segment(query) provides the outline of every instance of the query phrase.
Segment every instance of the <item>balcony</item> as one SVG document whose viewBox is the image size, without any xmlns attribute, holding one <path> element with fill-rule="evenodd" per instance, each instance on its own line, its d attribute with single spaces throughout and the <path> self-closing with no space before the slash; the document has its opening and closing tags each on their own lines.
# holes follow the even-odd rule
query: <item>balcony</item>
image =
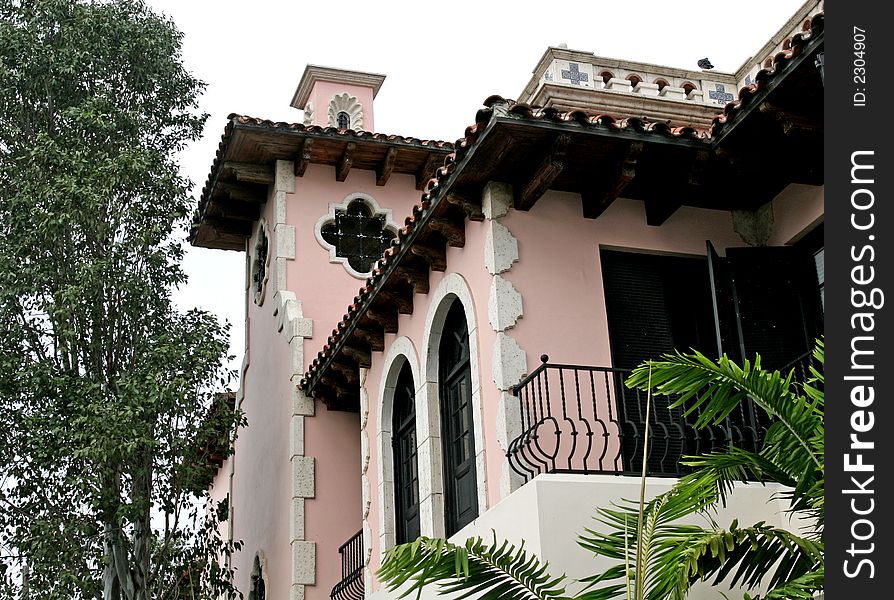
<svg viewBox="0 0 894 600">
<path fill-rule="evenodd" d="M 341 556 L 341 570 L 342 578 L 333 588 L 330 593 L 330 599 L 335 600 L 363 600 L 365 593 L 365 587 L 363 575 L 363 542 L 361 530 L 340 546 L 338 551 Z"/>
<path fill-rule="evenodd" d="M 623 383 L 631 372 L 613 368 L 548 363 L 548 356 L 542 355 L 542 364 L 512 390 L 519 399 L 522 434 L 510 443 L 507 455 L 511 466 L 526 482 L 543 473 L 614 474 L 641 475 L 644 449 L 647 393 L 627 388 Z M 671 408 L 672 398 L 653 394 L 649 416 L 649 445 L 646 461 L 646 475 L 656 477 L 678 477 L 687 470 L 679 461 L 684 456 L 704 453 L 730 444 L 749 450 L 758 450 L 770 420 L 760 411 L 756 411 L 750 400 L 745 402 L 721 424 L 700 429 L 694 427 L 698 412 L 686 416 L 681 408 Z M 793 366 L 803 362 L 803 358 L 793 362 Z M 799 374 L 808 372 L 802 366 Z"/>
</svg>

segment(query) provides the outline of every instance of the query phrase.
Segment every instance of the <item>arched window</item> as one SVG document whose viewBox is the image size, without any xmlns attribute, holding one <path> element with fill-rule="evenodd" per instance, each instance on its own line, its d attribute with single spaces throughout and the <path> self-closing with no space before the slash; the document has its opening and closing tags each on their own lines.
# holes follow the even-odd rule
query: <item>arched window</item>
<svg viewBox="0 0 894 600">
<path fill-rule="evenodd" d="M 600 73 L 600 77 L 602 78 L 603 84 L 608 84 L 608 83 L 614 76 L 611 72 L 607 71 L 603 71 L 605 72 Z"/>
<path fill-rule="evenodd" d="M 262 219 L 258 231 L 257 239 L 253 253 L 252 266 L 252 284 L 255 303 L 259 305 L 263 303 L 265 287 L 268 276 L 268 255 L 269 245 L 266 226 Z"/>
<path fill-rule="evenodd" d="M 658 85 L 658 87 L 659 91 L 664 90 L 662 89 L 668 85 L 668 83 L 666 80 L 658 78 L 653 82 Z"/>
<path fill-rule="evenodd" d="M 340 129 L 350 129 L 350 117 L 347 112 L 342 111 L 337 114 L 337 127 Z"/>
<path fill-rule="evenodd" d="M 468 328 L 462 304 L 455 300 L 449 309 L 444 323 L 439 349 L 439 382 L 444 470 L 445 533 L 449 537 L 478 516 L 476 457 L 473 424 L 471 371 Z"/>
<path fill-rule="evenodd" d="M 261 558 L 257 555 L 255 555 L 251 576 L 251 588 L 248 597 L 249 600 L 266 600 L 266 587 Z"/>
<path fill-rule="evenodd" d="M 685 82 L 682 86 L 687 96 L 694 90 L 697 89 L 695 85 L 689 82 Z"/>
<path fill-rule="evenodd" d="M 642 80 L 642 78 L 637 75 L 633 74 L 632 74 L 627 77 L 627 80 L 631 82 L 630 83 L 632 87 L 636 87 Z"/>
<path fill-rule="evenodd" d="M 369 273 L 373 265 L 381 256 L 394 237 L 394 233 L 386 228 L 386 214 L 375 214 L 372 208 L 363 200 L 358 198 L 352 200 L 345 209 L 336 209 L 334 220 L 321 225 L 320 234 L 325 242 L 335 248 L 337 257 L 345 258 L 350 266 L 358 273 Z"/>
<path fill-rule="evenodd" d="M 405 362 L 399 373 L 394 393 L 392 436 L 394 464 L 395 488 L 396 543 L 406 543 L 416 540 L 420 534 L 419 498 L 415 401 L 414 383 L 409 362 Z"/>
</svg>

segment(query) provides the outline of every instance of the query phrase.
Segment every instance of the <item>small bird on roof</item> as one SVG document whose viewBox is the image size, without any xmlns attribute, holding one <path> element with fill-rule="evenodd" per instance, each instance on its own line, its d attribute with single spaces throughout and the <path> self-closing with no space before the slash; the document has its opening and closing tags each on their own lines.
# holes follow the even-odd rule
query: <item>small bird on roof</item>
<svg viewBox="0 0 894 600">
<path fill-rule="evenodd" d="M 709 59 L 706 56 L 706 58 L 699 59 L 697 63 L 700 68 L 706 70 L 714 68 Z"/>
</svg>

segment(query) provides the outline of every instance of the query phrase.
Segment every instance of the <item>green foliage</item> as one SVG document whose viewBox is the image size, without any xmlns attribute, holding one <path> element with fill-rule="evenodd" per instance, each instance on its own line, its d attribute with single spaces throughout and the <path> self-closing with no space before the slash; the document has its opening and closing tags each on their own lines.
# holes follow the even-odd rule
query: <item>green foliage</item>
<svg viewBox="0 0 894 600">
<path fill-rule="evenodd" d="M 733 446 L 683 461 L 694 469 L 666 492 L 643 504 L 625 499 L 616 506 L 597 508 L 597 527 L 586 529 L 577 542 L 585 549 L 618 563 L 606 571 L 583 579 L 584 588 L 577 600 L 606 600 L 636 596 L 651 600 L 682 600 L 693 583 L 698 581 L 723 582 L 751 590 L 762 584 L 769 590 L 764 596 L 745 595 L 746 600 L 807 599 L 823 588 L 824 395 L 822 370 L 812 369 L 813 379 L 805 384 L 792 384 L 793 375 L 763 371 L 758 358 L 740 368 L 725 357 L 715 362 L 700 354 L 675 354 L 637 368 L 626 384 L 677 398 L 672 405 L 683 407 L 688 415 L 698 410 L 697 428 L 718 424 L 747 397 L 774 419 L 757 454 Z M 378 575 L 392 589 L 402 588 L 406 595 L 436 581 L 443 591 L 469 594 L 487 589 L 489 600 L 554 600 L 564 595 L 563 578 L 549 578 L 546 565 L 512 546 L 483 543 L 479 538 L 467 541 L 464 549 L 445 541 L 422 538 L 415 543 L 397 546 L 387 554 Z M 781 495 L 790 502 L 792 514 L 812 522 L 803 535 L 759 522 L 742 528 L 736 520 L 724 529 L 714 521 L 713 512 L 731 493 L 736 482 L 746 480 L 781 483 L 791 489 Z M 482 585 L 490 564 L 500 564 L 492 586 Z M 818 365 L 824 362 L 824 345 L 820 340 L 813 355 Z M 708 527 L 692 524 L 692 515 L 707 517 Z M 642 559 L 642 581 L 637 581 L 636 555 Z M 523 585 L 535 575 L 541 587 Z"/>
<path fill-rule="evenodd" d="M 189 182 L 180 176 L 175 154 L 200 134 L 206 117 L 195 110 L 203 85 L 184 69 L 180 55 L 181 35 L 172 22 L 153 13 L 139 0 L 0 0 L 0 249 L 0 463 L 0 554 L 8 586 L 28 585 L 29 598 L 175 598 L 184 566 L 202 571 L 201 581 L 231 592 L 216 557 L 234 548 L 219 537 L 216 523 L 202 524 L 205 507 L 195 479 L 207 474 L 202 418 L 213 404 L 213 390 L 226 388 L 231 376 L 220 368 L 226 358 L 227 330 L 202 311 L 178 312 L 171 302 L 171 291 L 186 280 L 179 265 L 190 206 Z M 215 412 L 214 430 L 228 436 L 240 418 L 234 409 Z M 198 590 L 196 597 L 216 597 L 216 592 Z"/>
<path fill-rule="evenodd" d="M 457 593 L 457 600 L 474 596 L 483 600 L 559 600 L 564 594 L 563 577 L 553 577 L 548 572 L 548 565 L 541 564 L 535 556 L 526 554 L 523 546 L 517 547 L 507 542 L 498 543 L 495 536 L 489 545 L 479 538 L 470 539 L 461 547 L 442 539 L 419 538 L 414 542 L 396 546 L 390 550 L 386 560 L 378 574 L 392 591 L 402 588 L 399 597 L 403 598 L 415 592 L 419 594 L 424 586 L 438 581 L 442 593 Z"/>
</svg>

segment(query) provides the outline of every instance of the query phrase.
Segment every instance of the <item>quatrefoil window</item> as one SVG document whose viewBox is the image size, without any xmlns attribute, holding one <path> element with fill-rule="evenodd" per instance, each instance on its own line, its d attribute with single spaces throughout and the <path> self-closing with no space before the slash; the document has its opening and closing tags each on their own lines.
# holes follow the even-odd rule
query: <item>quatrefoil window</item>
<svg viewBox="0 0 894 600">
<path fill-rule="evenodd" d="M 355 198 L 350 200 L 345 208 L 335 207 L 334 218 L 322 223 L 320 227 L 320 236 L 326 245 L 330 246 L 330 252 L 338 262 L 346 261 L 354 275 L 369 273 L 374 265 L 395 236 L 394 226 L 389 226 L 386 213 L 379 211 L 362 198 Z"/>
</svg>

